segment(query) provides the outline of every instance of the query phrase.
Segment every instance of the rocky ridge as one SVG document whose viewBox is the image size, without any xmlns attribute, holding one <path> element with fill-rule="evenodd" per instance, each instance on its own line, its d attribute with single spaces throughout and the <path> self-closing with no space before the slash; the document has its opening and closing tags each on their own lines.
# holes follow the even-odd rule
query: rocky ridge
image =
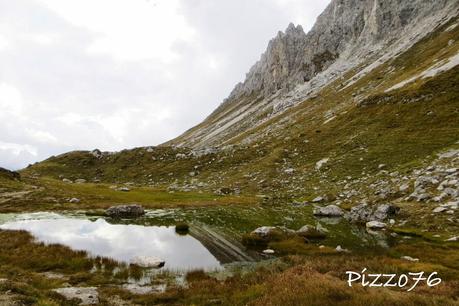
<svg viewBox="0 0 459 306">
<path fill-rule="evenodd" d="M 266 51 L 259 60 L 249 71 L 244 82 L 237 84 L 229 96 L 203 123 L 168 143 L 182 146 L 201 147 L 211 145 L 220 145 L 229 140 L 283 112 L 288 108 L 310 98 L 314 98 L 323 87 L 356 68 L 358 70 L 353 77 L 346 80 L 348 86 L 383 63 L 407 49 L 431 31 L 457 14 L 458 4 L 447 0 L 433 1 L 427 0 L 405 1 L 356 0 L 350 1 L 334 0 L 318 18 L 313 28 L 306 35 L 301 26 L 289 25 L 285 32 L 280 32 L 269 43 Z"/>
</svg>

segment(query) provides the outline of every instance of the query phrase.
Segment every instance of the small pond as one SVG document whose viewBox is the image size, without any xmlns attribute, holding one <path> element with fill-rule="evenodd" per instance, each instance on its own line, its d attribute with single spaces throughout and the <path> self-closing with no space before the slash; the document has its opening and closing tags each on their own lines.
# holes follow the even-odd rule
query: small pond
<svg viewBox="0 0 459 306">
<path fill-rule="evenodd" d="M 15 230 L 25 230 L 29 232 L 39 241 L 46 243 L 56 243 L 68 246 L 75 250 L 84 250 L 95 256 L 107 257 L 129 263 L 137 256 L 153 256 L 167 261 L 163 268 L 173 270 L 184 270 L 199 269 L 212 270 L 221 268 L 220 263 L 201 242 L 190 235 L 180 235 L 175 232 L 175 228 L 171 226 L 147 226 L 128 224 L 110 224 L 106 220 L 99 218 L 93 221 L 74 217 L 67 217 L 62 215 L 42 213 L 38 214 L 27 214 L 14 216 L 10 219 L 3 217 L 1 222 L 0 229 Z"/>
</svg>

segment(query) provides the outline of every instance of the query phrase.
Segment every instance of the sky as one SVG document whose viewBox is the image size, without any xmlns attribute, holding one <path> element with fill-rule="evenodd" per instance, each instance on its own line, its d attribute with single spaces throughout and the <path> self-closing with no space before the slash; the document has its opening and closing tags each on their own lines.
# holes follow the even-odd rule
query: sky
<svg viewBox="0 0 459 306">
<path fill-rule="evenodd" d="M 289 23 L 301 24 L 306 31 L 310 29 L 318 16 L 328 4 L 329 0 L 47 0 L 0 0 L 0 167 L 18 169 L 51 156 L 74 150 L 87 150 L 98 149 L 112 151 L 142 146 L 158 145 L 177 136 L 203 120 L 226 98 L 237 83 L 244 80 L 246 73 L 265 50 L 269 41 L 280 30 L 285 30 Z"/>
</svg>

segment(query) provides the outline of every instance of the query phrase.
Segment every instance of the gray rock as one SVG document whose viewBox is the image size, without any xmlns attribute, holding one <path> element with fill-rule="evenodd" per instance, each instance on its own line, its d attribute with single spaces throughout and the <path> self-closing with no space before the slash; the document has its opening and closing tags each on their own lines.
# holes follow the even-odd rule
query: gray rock
<svg viewBox="0 0 459 306">
<path fill-rule="evenodd" d="M 267 226 L 263 226 L 261 227 L 260 227 L 251 232 L 251 234 L 258 235 L 256 236 L 262 237 L 266 237 L 272 233 L 273 231 L 277 229 L 277 227 Z"/>
<path fill-rule="evenodd" d="M 344 211 L 339 207 L 335 205 L 328 205 L 328 206 L 317 208 L 314 209 L 313 213 L 315 216 L 334 217 L 341 217 L 344 215 Z"/>
<path fill-rule="evenodd" d="M 145 212 L 142 206 L 135 204 L 131 205 L 123 205 L 115 206 L 111 207 L 106 210 L 106 215 L 110 217 L 121 218 L 130 218 L 137 217 L 141 216 L 145 214 Z"/>
<path fill-rule="evenodd" d="M 324 201 L 324 197 L 320 196 L 317 197 L 312 200 L 313 203 L 319 203 Z"/>
<path fill-rule="evenodd" d="M 382 222 L 378 221 L 370 221 L 366 223 L 366 228 L 373 230 L 381 230 L 385 228 L 386 226 L 386 224 Z"/>
<path fill-rule="evenodd" d="M 76 198 L 72 198 L 68 201 L 71 203 L 79 203 L 80 201 L 80 199 Z"/>
<path fill-rule="evenodd" d="M 75 183 L 79 184 L 86 183 L 86 180 L 84 179 L 77 179 L 76 178 Z"/>
<path fill-rule="evenodd" d="M 374 220 L 379 221 L 383 221 L 390 217 L 394 216 L 399 212 L 399 208 L 390 204 L 383 204 L 376 206 L 371 206 L 367 204 L 362 204 L 352 207 L 350 213 L 345 217 L 352 222 L 358 222 L 365 223 Z"/>
<path fill-rule="evenodd" d="M 78 305 L 94 305 L 99 303 L 98 293 L 96 287 L 69 287 L 66 288 L 53 289 L 53 291 L 61 295 L 69 300 L 75 299 L 79 299 L 81 301 Z"/>
<path fill-rule="evenodd" d="M 61 180 L 63 181 L 61 182 L 68 183 L 74 183 L 70 180 L 65 178 Z"/>
<path fill-rule="evenodd" d="M 335 250 L 338 252 L 349 253 L 351 252 L 347 249 L 341 247 L 341 245 L 338 245 Z"/>
<path fill-rule="evenodd" d="M 433 213 L 440 213 L 448 210 L 448 208 L 446 207 L 439 206 L 441 207 L 436 207 L 433 211 Z"/>
</svg>

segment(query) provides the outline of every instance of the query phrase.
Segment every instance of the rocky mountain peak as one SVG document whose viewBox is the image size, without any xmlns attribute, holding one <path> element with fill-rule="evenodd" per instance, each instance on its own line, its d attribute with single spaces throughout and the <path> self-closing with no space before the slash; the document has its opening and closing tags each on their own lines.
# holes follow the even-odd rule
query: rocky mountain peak
<svg viewBox="0 0 459 306">
<path fill-rule="evenodd" d="M 267 49 L 260 59 L 249 71 L 244 82 L 237 85 L 227 100 L 256 93 L 266 97 L 280 90 L 286 92 L 292 90 L 296 85 L 308 82 L 316 75 L 327 68 L 339 57 L 362 57 L 377 50 L 383 48 L 384 43 L 388 43 L 392 40 L 400 38 L 406 28 L 415 27 L 417 23 L 422 23 L 424 17 L 434 16 L 435 12 L 445 9 L 452 2 L 447 0 L 416 0 L 410 1 L 388 0 L 333 0 L 318 18 L 313 28 L 306 35 L 301 26 L 290 23 L 284 33 L 280 31 L 269 43 Z"/>
<path fill-rule="evenodd" d="M 249 94 L 255 91 L 260 91 L 267 95 L 275 92 L 283 87 L 288 79 L 293 77 L 301 79 L 300 71 L 301 71 L 306 39 L 306 35 L 301 25 L 296 26 L 291 22 L 285 32 L 279 31 L 277 35 L 268 44 L 267 49 L 260 59 L 250 70 L 246 77 L 246 81 L 237 85 L 231 96 L 236 96 L 242 94 Z"/>
</svg>

